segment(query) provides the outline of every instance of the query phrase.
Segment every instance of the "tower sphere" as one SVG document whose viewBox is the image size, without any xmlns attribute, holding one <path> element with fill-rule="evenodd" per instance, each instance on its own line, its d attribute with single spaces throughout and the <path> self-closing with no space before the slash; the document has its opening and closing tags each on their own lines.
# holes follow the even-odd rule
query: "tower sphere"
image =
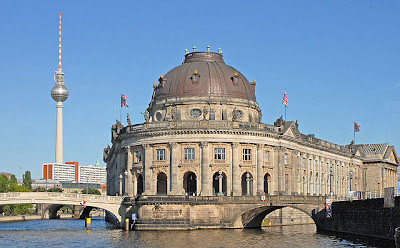
<svg viewBox="0 0 400 248">
<path fill-rule="evenodd" d="M 57 84 L 52 88 L 51 93 L 51 97 L 57 102 L 62 102 L 66 100 L 68 98 L 69 94 L 68 90 L 67 89 L 64 85 L 58 84 Z"/>
</svg>

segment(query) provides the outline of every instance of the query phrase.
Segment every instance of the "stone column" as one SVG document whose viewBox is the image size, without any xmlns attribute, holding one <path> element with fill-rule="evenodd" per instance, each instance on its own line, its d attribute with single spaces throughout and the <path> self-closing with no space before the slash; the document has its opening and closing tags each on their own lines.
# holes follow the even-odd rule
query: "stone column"
<svg viewBox="0 0 400 248">
<path fill-rule="evenodd" d="M 263 164 L 264 162 L 263 157 L 264 149 L 264 145 L 260 144 L 258 144 L 257 147 L 257 174 L 254 178 L 258 179 L 256 181 L 257 188 L 256 192 L 258 193 L 256 194 L 261 194 L 264 192 L 263 185 Z"/>
<path fill-rule="evenodd" d="M 274 187 L 273 194 L 280 194 L 281 190 L 282 192 L 281 185 L 281 181 L 282 163 L 281 154 L 280 152 L 281 148 L 279 147 L 275 147 L 274 150 L 274 179 L 273 177 Z"/>
<path fill-rule="evenodd" d="M 132 195 L 133 197 L 133 179 L 132 175 L 133 157 L 132 149 L 130 146 L 125 148 L 127 152 L 127 167 L 126 165 L 127 171 L 127 178 L 125 190 L 125 194 L 131 197 Z"/>
<path fill-rule="evenodd" d="M 168 145 L 170 145 L 170 150 L 171 154 L 170 159 L 170 192 L 167 193 L 170 195 L 181 195 L 182 193 L 182 184 L 179 184 L 178 174 L 179 156 L 179 150 L 178 145 L 176 142 L 172 142 Z"/>
<path fill-rule="evenodd" d="M 200 143 L 201 151 L 201 190 L 200 195 L 203 196 L 210 196 L 212 195 L 211 186 L 210 182 L 211 184 L 212 179 L 210 179 L 210 172 L 209 147 L 209 143 L 207 142 L 202 142 Z"/>
<path fill-rule="evenodd" d="M 237 143 L 232 143 L 232 188 L 233 196 L 240 196 L 241 194 L 241 184 L 239 176 L 240 171 L 239 164 L 239 157 L 240 153 L 238 148 L 239 144 Z"/>
<path fill-rule="evenodd" d="M 152 185 L 151 175 L 152 157 L 152 149 L 150 145 L 148 144 L 144 144 L 143 146 L 144 156 L 144 160 L 143 164 L 144 168 L 144 190 L 143 195 L 151 195 L 152 193 L 152 189 L 151 185 Z"/>
<path fill-rule="evenodd" d="M 135 176 L 133 178 L 133 184 L 132 182 L 133 186 L 133 196 L 137 196 L 137 173 L 135 173 Z"/>
</svg>

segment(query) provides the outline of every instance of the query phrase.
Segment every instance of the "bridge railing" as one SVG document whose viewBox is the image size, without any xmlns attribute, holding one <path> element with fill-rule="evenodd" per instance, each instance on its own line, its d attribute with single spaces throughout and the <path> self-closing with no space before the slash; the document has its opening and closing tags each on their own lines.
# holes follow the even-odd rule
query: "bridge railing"
<svg viewBox="0 0 400 248">
<path fill-rule="evenodd" d="M 75 199 L 90 200 L 103 201 L 101 200 L 110 201 L 121 201 L 123 197 L 117 196 L 98 195 L 90 194 L 85 194 L 69 193 L 47 192 L 9 192 L 5 193 L 0 193 L 0 198 L 33 198 L 31 199 L 38 198 L 67 198 L 71 199 L 71 198 Z"/>
<path fill-rule="evenodd" d="M 125 201 L 127 204 L 129 201 L 144 202 L 151 202 L 152 204 L 175 203 L 177 204 L 182 203 L 201 203 L 205 204 L 210 203 L 263 203 L 261 202 L 270 203 L 274 202 L 293 203 L 324 203 L 327 197 L 323 196 L 305 196 L 283 195 L 273 195 L 266 197 L 265 201 L 261 201 L 260 196 L 144 196 L 136 197 L 135 199 L 131 198 L 126 198 Z"/>
</svg>

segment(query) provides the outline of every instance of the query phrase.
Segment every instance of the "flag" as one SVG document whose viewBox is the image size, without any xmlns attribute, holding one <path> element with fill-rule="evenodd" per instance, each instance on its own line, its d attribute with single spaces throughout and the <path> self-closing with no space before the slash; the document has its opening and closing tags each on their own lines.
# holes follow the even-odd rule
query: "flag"
<svg viewBox="0 0 400 248">
<path fill-rule="evenodd" d="M 286 89 L 284 95 L 283 99 L 282 104 L 284 104 L 287 109 L 288 107 L 288 102 L 287 98 Z"/>
<path fill-rule="evenodd" d="M 127 103 L 126 102 L 127 96 L 122 94 L 121 95 L 121 107 L 129 107 Z"/>
<path fill-rule="evenodd" d="M 360 125 L 355 122 L 354 123 L 354 132 L 359 132 L 360 130 Z"/>
</svg>

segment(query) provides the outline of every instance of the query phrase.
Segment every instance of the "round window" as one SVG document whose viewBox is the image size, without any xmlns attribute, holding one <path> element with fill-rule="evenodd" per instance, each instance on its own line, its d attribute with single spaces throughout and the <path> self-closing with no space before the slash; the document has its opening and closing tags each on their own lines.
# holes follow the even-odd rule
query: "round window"
<svg viewBox="0 0 400 248">
<path fill-rule="evenodd" d="M 196 108 L 197 109 L 192 109 L 190 113 L 190 116 L 193 118 L 197 118 L 201 116 L 202 112 L 201 110 Z"/>
<path fill-rule="evenodd" d="M 162 118 L 163 116 L 161 112 L 157 112 L 155 118 L 156 116 L 156 121 L 162 121 Z"/>
</svg>

